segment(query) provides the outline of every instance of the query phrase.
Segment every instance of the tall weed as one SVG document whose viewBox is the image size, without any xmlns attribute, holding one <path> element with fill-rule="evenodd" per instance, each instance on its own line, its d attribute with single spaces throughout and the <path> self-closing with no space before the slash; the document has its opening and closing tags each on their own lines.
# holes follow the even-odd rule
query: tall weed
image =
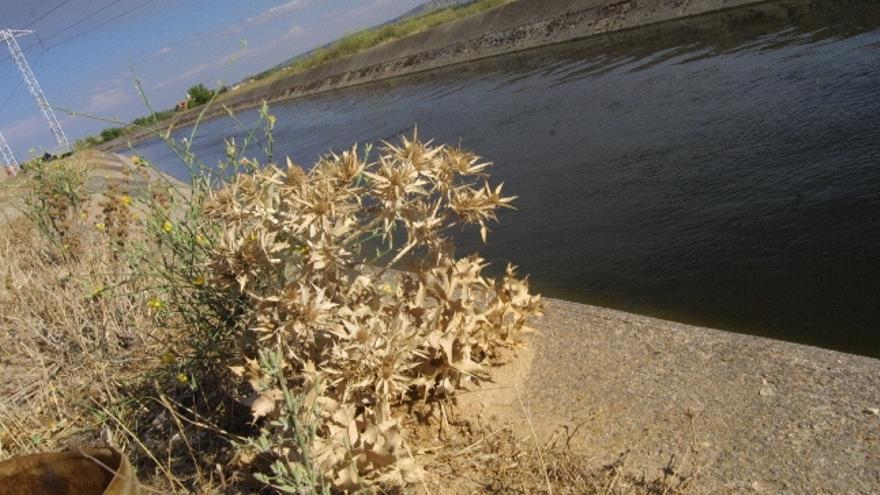
<svg viewBox="0 0 880 495">
<path fill-rule="evenodd" d="M 81 162 L 74 160 L 60 160 L 46 161 L 42 159 L 35 159 L 28 168 L 31 186 L 25 198 L 25 208 L 24 212 L 48 239 L 58 244 L 67 252 L 75 252 L 79 246 L 76 236 L 77 227 L 83 225 L 82 216 L 89 199 L 86 189 L 86 179 L 87 171 Z"/>
</svg>

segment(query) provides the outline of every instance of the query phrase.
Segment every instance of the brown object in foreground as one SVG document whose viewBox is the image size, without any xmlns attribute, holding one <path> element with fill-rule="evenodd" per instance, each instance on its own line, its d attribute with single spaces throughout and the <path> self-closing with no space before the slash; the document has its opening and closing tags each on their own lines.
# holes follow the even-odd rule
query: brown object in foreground
<svg viewBox="0 0 880 495">
<path fill-rule="evenodd" d="M 88 448 L 58 453 L 35 454 L 17 457 L 0 463 L 0 495 L 136 495 L 140 493 L 137 480 L 127 459 L 117 450 L 110 448 Z"/>
</svg>

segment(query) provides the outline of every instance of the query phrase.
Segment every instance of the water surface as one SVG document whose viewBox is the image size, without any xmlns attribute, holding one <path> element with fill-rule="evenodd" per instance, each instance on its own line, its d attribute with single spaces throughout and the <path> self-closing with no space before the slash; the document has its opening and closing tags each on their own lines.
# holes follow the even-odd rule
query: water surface
<svg viewBox="0 0 880 495">
<path fill-rule="evenodd" d="M 880 357 L 880 6 L 875 2 L 789 1 L 768 4 L 475 62 L 274 105 L 278 149 L 302 163 L 310 163 L 327 150 L 392 139 L 418 125 L 420 135 L 448 143 L 459 143 L 496 163 L 492 177 L 518 196 L 517 211 L 504 213 L 481 252 L 499 268 L 509 259 L 530 275 L 533 286 L 546 295 Z M 203 123 L 193 149 L 209 163 L 215 163 L 223 152 L 222 138 L 242 134 L 229 119 Z M 159 142 L 138 147 L 153 162 L 181 178 L 186 172 Z M 239 115 L 244 122 L 255 121 L 255 110 Z M 479 246 L 468 238 L 462 253 Z"/>
</svg>

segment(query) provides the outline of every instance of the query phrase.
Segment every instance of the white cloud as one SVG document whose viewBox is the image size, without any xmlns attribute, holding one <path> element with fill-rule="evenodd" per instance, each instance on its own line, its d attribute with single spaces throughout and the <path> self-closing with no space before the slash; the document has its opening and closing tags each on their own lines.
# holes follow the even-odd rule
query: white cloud
<svg viewBox="0 0 880 495">
<path fill-rule="evenodd" d="M 100 113 L 105 112 L 129 100 L 129 95 L 121 89 L 115 88 L 97 94 L 92 97 L 89 104 L 85 110 L 89 113 Z"/>
<path fill-rule="evenodd" d="M 152 58 L 158 57 L 169 53 L 173 51 L 172 47 L 169 46 L 165 46 L 158 50 L 152 54 L 151 55 Z"/>
<path fill-rule="evenodd" d="M 6 128 L 2 131 L 10 145 L 14 146 L 14 142 L 18 140 L 24 141 L 35 135 L 42 127 L 46 126 L 46 132 L 48 132 L 48 128 L 45 120 L 40 116 L 34 116 L 20 121 Z"/>
<path fill-rule="evenodd" d="M 306 34 L 307 30 L 303 27 L 299 25 L 293 25 L 283 36 L 288 39 L 296 38 L 300 38 Z"/>
<path fill-rule="evenodd" d="M 267 9 L 239 23 L 233 24 L 223 29 L 216 31 L 213 35 L 219 38 L 225 38 L 231 35 L 239 36 L 246 28 L 250 28 L 267 22 L 281 18 L 286 15 L 303 9 L 309 6 L 313 0 L 291 0 Z M 202 41 L 201 37 L 193 42 L 193 47 L 197 47 Z"/>
<path fill-rule="evenodd" d="M 292 0 L 270 8 L 252 17 L 247 18 L 243 24 L 245 26 L 251 26 L 263 23 L 291 12 L 297 11 L 306 7 L 310 4 L 310 0 Z"/>
<path fill-rule="evenodd" d="M 118 74 L 114 77 L 107 79 L 102 79 L 96 83 L 95 90 L 99 92 L 104 92 L 117 87 L 121 86 L 125 83 L 131 80 L 131 76 L 130 72 L 123 72 Z"/>
</svg>

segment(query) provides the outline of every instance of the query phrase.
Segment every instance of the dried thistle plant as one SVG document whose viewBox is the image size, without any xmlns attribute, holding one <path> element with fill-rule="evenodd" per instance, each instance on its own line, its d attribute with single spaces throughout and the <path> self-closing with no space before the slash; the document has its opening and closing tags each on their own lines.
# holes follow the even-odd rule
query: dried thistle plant
<svg viewBox="0 0 880 495">
<path fill-rule="evenodd" d="M 485 164 L 476 156 L 456 148 L 423 144 L 415 136 L 396 145 L 386 144 L 375 161 L 368 162 L 356 149 L 323 158 L 308 172 L 288 161 L 286 170 L 273 165 L 236 177 L 230 184 L 210 194 L 203 212 L 219 233 L 207 271 L 206 283 L 212 289 L 249 303 L 240 343 L 243 360 L 232 371 L 248 380 L 253 393 L 248 399 L 255 420 L 266 417 L 257 450 L 274 458 L 273 476 L 263 478 L 277 487 L 303 461 L 302 435 L 290 435 L 298 421 L 312 425 L 314 434 L 308 447 L 311 462 L 324 481 L 341 490 L 376 485 L 397 486 L 419 480 L 420 470 L 406 450 L 398 405 L 407 400 L 436 400 L 450 397 L 467 384 L 485 378 L 485 367 L 498 359 L 500 349 L 516 347 L 530 317 L 541 313 L 541 297 L 530 294 L 526 280 L 518 279 L 512 266 L 500 281 L 482 275 L 486 263 L 476 255 L 456 259 L 452 232 L 470 224 L 479 228 L 484 242 L 499 209 L 510 207 L 513 198 L 502 195 L 501 186 L 490 187 Z M 303 401 L 292 411 L 289 390 L 301 390 Z"/>
</svg>

